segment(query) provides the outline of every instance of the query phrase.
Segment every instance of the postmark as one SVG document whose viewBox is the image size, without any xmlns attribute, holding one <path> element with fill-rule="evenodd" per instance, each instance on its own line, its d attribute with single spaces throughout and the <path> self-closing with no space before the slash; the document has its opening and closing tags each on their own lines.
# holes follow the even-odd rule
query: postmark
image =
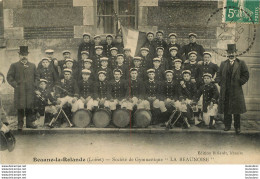
<svg viewBox="0 0 260 179">
<path fill-rule="evenodd" d="M 224 9 L 223 14 L 224 15 L 223 22 L 232 22 L 241 23 L 258 24 L 259 22 L 259 0 L 225 0 L 224 2 L 224 6 L 228 8 L 226 8 Z"/>
<path fill-rule="evenodd" d="M 245 54 L 250 51 L 254 44 L 256 39 L 256 25 L 253 20 L 253 19 L 248 12 L 240 8 L 233 6 L 228 6 L 230 7 L 225 7 L 216 9 L 210 16 L 207 21 L 207 25 L 206 32 L 204 33 L 208 33 L 208 29 L 215 27 L 217 28 L 216 37 L 216 38 L 210 40 L 209 44 L 209 48 L 214 52 L 219 55 L 223 57 L 227 57 L 226 48 L 226 44 L 233 43 L 237 44 L 237 50 L 236 57 L 241 56 Z M 225 19 L 225 16 L 223 12 L 227 10 L 227 9 L 231 9 L 240 10 L 243 12 L 247 19 L 249 19 L 251 23 L 247 23 L 237 22 L 234 20 L 229 21 L 231 22 L 225 22 L 223 19 Z M 222 18 L 222 22 L 218 19 Z"/>
</svg>

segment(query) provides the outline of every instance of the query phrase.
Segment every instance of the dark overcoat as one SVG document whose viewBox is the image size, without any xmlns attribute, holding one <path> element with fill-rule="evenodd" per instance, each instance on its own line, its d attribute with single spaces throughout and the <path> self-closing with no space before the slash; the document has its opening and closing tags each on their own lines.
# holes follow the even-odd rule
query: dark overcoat
<svg viewBox="0 0 260 179">
<path fill-rule="evenodd" d="M 219 113 L 224 113 L 225 93 L 228 87 L 229 89 L 229 98 L 228 113 L 231 114 L 241 114 L 246 112 L 246 108 L 244 96 L 242 88 L 242 84 L 243 85 L 248 81 L 249 77 L 249 72 L 245 62 L 236 58 L 233 65 L 233 69 L 231 79 L 231 84 L 227 86 L 226 80 L 227 81 L 228 66 L 230 62 L 229 60 L 223 61 L 220 66 L 217 76 L 218 83 L 220 86 L 219 110 Z"/>
<path fill-rule="evenodd" d="M 20 61 L 12 64 L 11 65 L 7 74 L 7 80 L 10 85 L 14 88 L 14 104 L 16 108 L 17 109 L 34 108 L 34 101 L 36 82 L 36 68 L 35 64 L 28 62 L 25 65 Z"/>
</svg>

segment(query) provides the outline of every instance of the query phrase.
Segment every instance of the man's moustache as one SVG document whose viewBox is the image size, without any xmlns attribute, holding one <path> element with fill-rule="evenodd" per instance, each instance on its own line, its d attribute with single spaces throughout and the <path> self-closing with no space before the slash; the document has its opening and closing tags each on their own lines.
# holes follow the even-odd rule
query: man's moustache
<svg viewBox="0 0 260 179">
<path fill-rule="evenodd" d="M 230 58 L 234 58 L 236 56 L 232 55 L 228 55 L 227 57 Z"/>
<path fill-rule="evenodd" d="M 27 60 L 27 58 L 25 57 L 23 57 L 22 60 Z"/>
</svg>

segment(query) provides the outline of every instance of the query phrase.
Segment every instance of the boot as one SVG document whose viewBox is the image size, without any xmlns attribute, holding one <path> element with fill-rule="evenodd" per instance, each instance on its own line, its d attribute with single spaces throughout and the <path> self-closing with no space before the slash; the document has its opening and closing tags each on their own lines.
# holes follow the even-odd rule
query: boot
<svg viewBox="0 0 260 179">
<path fill-rule="evenodd" d="M 210 116 L 209 129 L 215 129 L 215 126 L 213 125 L 214 117 L 215 116 Z"/>
</svg>

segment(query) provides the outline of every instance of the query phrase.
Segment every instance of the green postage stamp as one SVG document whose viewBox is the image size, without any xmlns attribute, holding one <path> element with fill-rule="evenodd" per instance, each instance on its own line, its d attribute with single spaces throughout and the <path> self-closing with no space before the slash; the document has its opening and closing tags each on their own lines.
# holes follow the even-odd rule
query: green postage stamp
<svg viewBox="0 0 260 179">
<path fill-rule="evenodd" d="M 258 24 L 259 22 L 259 0 L 225 0 L 224 3 L 224 10 L 223 12 L 224 22 L 247 23 L 250 24 Z"/>
</svg>

